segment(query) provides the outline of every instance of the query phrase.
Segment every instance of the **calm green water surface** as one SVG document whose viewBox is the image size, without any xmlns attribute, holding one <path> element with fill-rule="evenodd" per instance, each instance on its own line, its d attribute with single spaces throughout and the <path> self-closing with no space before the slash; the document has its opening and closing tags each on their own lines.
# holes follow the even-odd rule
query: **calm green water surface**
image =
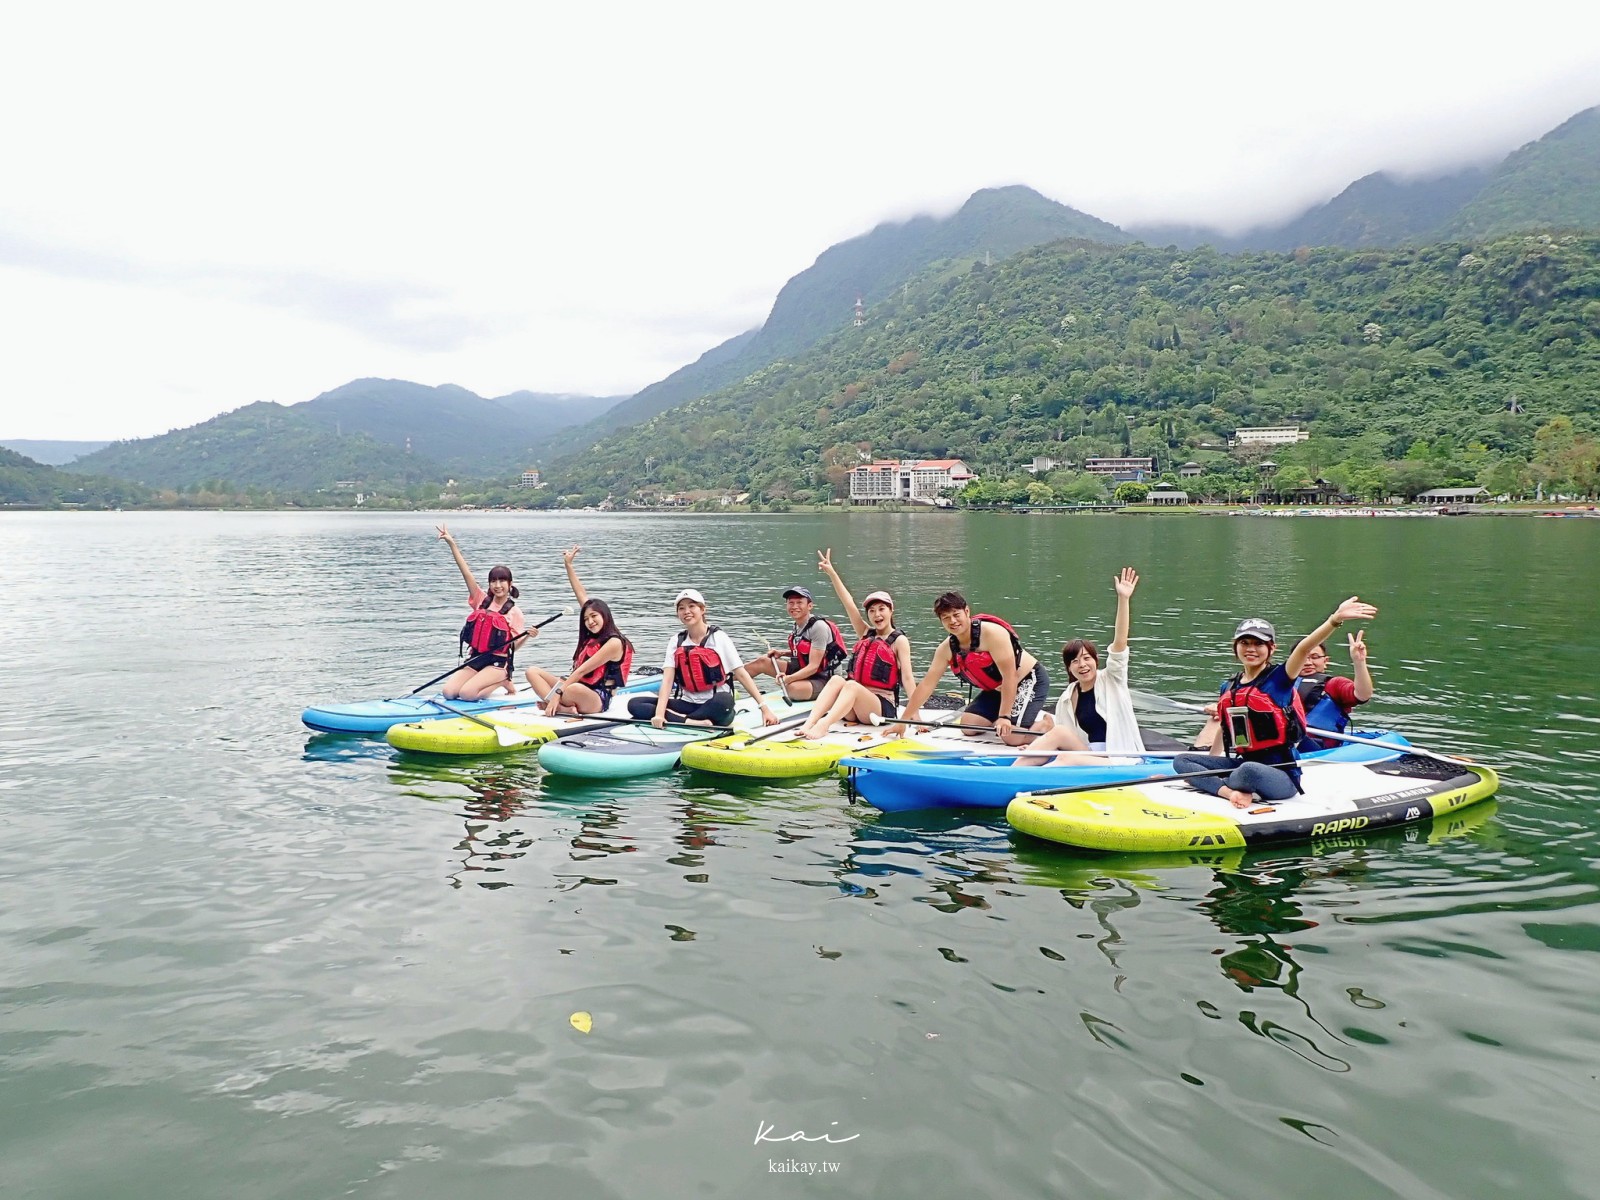
<svg viewBox="0 0 1600 1200">
<path fill-rule="evenodd" d="M 653 661 L 673 628 L 672 593 L 692 585 L 747 650 L 785 631 L 781 588 L 798 581 L 826 593 L 813 550 L 829 545 L 852 586 L 891 589 L 922 665 L 938 632 L 928 602 L 949 585 L 1012 619 L 1042 658 L 1072 634 L 1109 639 L 1114 570 L 1136 565 L 1134 686 L 1195 699 L 1229 671 L 1228 634 L 1244 614 L 1303 630 L 1353 592 L 1382 606 L 1369 635 L 1380 696 L 1368 719 L 1501 767 L 1499 802 L 1441 827 L 1207 860 L 1091 857 L 1015 837 L 993 813 L 876 815 L 829 780 L 763 787 L 679 774 L 619 785 L 575 786 L 543 775 L 533 754 L 449 766 L 398 759 L 383 742 L 310 736 L 296 719 L 306 702 L 401 694 L 450 662 L 463 589 L 427 517 L 406 515 L 41 514 L 0 517 L 0 642 L 11 701 L 0 718 L 0 1192 L 49 1197 L 895 1197 L 1593 1197 L 1600 1160 L 1600 907 L 1596 904 L 1600 522 L 1483 517 L 1417 520 L 851 515 L 740 518 L 483 515 L 452 520 L 473 564 L 511 563 L 530 614 L 569 604 L 558 550 L 580 541 L 585 578 Z M 568 618 L 525 659 L 564 662 L 576 629 Z M 835 1144 L 755 1143 L 758 1133 L 833 1137 Z M 772 1166 L 837 1163 L 809 1180 Z"/>
</svg>

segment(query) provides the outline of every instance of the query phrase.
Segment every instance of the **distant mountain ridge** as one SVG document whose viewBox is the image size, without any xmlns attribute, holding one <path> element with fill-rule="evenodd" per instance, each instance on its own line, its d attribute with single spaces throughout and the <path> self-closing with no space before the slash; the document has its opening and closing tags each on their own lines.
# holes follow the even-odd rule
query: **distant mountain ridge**
<svg viewBox="0 0 1600 1200">
<path fill-rule="evenodd" d="M 1072 240 L 1112 247 L 1138 240 L 1235 252 L 1286 252 L 1317 246 L 1376 249 L 1488 237 L 1531 229 L 1600 229 L 1600 111 L 1599 107 L 1586 110 L 1508 156 L 1492 170 L 1468 169 L 1430 180 L 1406 181 L 1381 172 L 1356 181 L 1334 198 L 1283 223 L 1231 238 L 1199 227 L 1153 226 L 1130 233 L 1020 186 L 979 190 L 954 215 L 887 222 L 827 249 L 779 291 L 764 325 L 729 339 L 631 398 L 594 398 L 523 392 L 488 400 L 454 384 L 435 387 L 395 380 L 359 379 L 296 406 L 254 405 L 157 439 L 112 444 L 69 464 L 73 472 L 96 471 L 174 488 L 223 477 L 240 486 L 325 488 L 336 480 L 411 481 L 491 476 L 604 448 L 611 435 L 672 409 L 740 385 L 848 330 L 857 296 L 870 308 L 893 309 L 903 284 L 955 280 L 978 262 L 997 263 L 1045 245 Z"/>
<path fill-rule="evenodd" d="M 491 400 L 455 385 L 430 386 L 401 380 L 359 379 L 296 405 L 252 404 L 190 427 L 156 437 L 113 443 L 70 464 L 72 472 L 95 472 L 169 488 L 189 487 L 206 480 L 225 480 L 235 486 L 308 491 L 325 490 L 340 482 L 407 484 L 444 480 L 448 475 L 479 476 L 514 473 L 533 462 L 539 443 L 557 428 L 588 418 L 621 399 L 521 392 Z"/>
<path fill-rule="evenodd" d="M 1453 238 L 1488 238 L 1529 229 L 1592 230 L 1600 227 L 1600 105 L 1580 112 L 1543 137 L 1515 151 L 1499 164 L 1488 183 L 1440 228 L 1441 235 Z"/>
<path fill-rule="evenodd" d="M 1035 246 L 1071 237 L 1122 245 L 1132 238 L 1117 227 L 1047 198 L 1028 187 L 1015 185 L 977 191 L 950 217 L 917 216 L 902 222 L 884 222 L 867 233 L 826 248 L 810 267 L 791 278 L 780 291 L 764 324 L 716 346 L 696 361 L 643 390 L 599 419 L 551 440 L 542 461 L 576 451 L 615 430 L 635 424 L 735 382 L 785 356 L 807 349 L 828 335 L 848 326 L 857 298 L 870 305 L 939 262 L 988 257 L 996 261 Z"/>
<path fill-rule="evenodd" d="M 59 466 L 110 444 L 108 440 L 94 441 L 82 441 L 35 439 L 0 439 L 0 446 L 11 450 L 37 463 L 52 466 Z"/>
<path fill-rule="evenodd" d="M 1432 178 L 1405 181 L 1387 172 L 1374 173 L 1352 183 L 1336 196 L 1278 225 L 1264 225 L 1234 236 L 1198 225 L 1156 224 L 1133 227 L 1130 232 L 1147 243 L 1192 248 L 1204 244 L 1225 252 L 1265 251 L 1290 252 L 1302 247 L 1387 248 L 1452 239 L 1490 238 L 1526 230 L 1600 230 L 1600 110 L 1599 106 L 1580 112 L 1549 133 L 1509 154 L 1494 167 L 1475 167 Z"/>
</svg>

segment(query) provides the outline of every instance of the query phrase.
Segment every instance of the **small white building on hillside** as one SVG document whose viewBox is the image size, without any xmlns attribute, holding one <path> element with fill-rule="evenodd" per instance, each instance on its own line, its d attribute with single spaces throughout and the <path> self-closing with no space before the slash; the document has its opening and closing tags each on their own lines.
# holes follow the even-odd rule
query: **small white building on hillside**
<svg viewBox="0 0 1600 1200">
<path fill-rule="evenodd" d="M 1310 434 L 1295 427 L 1258 427 L 1236 429 L 1234 441 L 1235 447 L 1242 448 L 1293 444 L 1310 439 Z"/>
</svg>

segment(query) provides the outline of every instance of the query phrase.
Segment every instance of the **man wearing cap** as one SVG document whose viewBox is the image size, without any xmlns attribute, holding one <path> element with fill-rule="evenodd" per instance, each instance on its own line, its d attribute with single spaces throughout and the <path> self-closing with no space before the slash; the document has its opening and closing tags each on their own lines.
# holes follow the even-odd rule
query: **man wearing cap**
<svg viewBox="0 0 1600 1200">
<path fill-rule="evenodd" d="M 788 651 L 771 650 L 747 664 L 751 675 L 775 675 L 790 701 L 815 699 L 847 654 L 841 630 L 835 623 L 815 613 L 812 593 L 804 586 L 794 585 L 783 592 L 793 627 L 787 639 Z"/>
<path fill-rule="evenodd" d="M 1283 664 L 1271 662 L 1276 640 L 1274 626 L 1260 618 L 1247 618 L 1236 627 L 1232 648 L 1242 670 L 1220 686 L 1217 710 L 1218 728 L 1208 754 L 1183 754 L 1174 759 L 1174 774 L 1215 773 L 1186 780 L 1191 786 L 1242 809 L 1289 799 L 1300 792 L 1299 744 L 1305 733 L 1305 716 L 1294 684 L 1309 654 L 1348 620 L 1375 618 L 1377 608 L 1351 596 L 1325 621 L 1297 644 Z"/>
<path fill-rule="evenodd" d="M 662 665 L 663 681 L 656 696 L 642 695 L 631 698 L 628 705 L 629 715 L 660 728 L 668 721 L 698 725 L 727 725 L 734 714 L 734 700 L 730 680 L 737 679 L 757 702 L 765 725 L 778 722 L 727 633 L 707 623 L 704 595 L 693 589 L 682 589 L 675 598 L 675 612 L 684 628 L 670 642 Z"/>
</svg>

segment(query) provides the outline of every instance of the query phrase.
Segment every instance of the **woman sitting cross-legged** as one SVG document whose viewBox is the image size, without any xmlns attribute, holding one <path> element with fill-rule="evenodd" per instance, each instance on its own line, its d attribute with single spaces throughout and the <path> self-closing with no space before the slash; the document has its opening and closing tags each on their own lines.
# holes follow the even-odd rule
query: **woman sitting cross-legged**
<svg viewBox="0 0 1600 1200">
<path fill-rule="evenodd" d="M 1272 663 L 1276 632 L 1270 622 L 1254 617 L 1241 622 L 1235 631 L 1233 648 L 1242 670 L 1220 686 L 1217 713 L 1220 724 L 1210 754 L 1185 754 L 1174 759 L 1174 774 L 1214 771 L 1218 774 L 1188 779 L 1190 787 L 1222 798 L 1238 809 L 1289 799 L 1300 792 L 1299 745 L 1306 731 L 1305 713 L 1294 683 L 1309 653 L 1348 620 L 1373 618 L 1378 609 L 1351 596 L 1326 620 L 1297 644 L 1283 664 Z"/>
</svg>

